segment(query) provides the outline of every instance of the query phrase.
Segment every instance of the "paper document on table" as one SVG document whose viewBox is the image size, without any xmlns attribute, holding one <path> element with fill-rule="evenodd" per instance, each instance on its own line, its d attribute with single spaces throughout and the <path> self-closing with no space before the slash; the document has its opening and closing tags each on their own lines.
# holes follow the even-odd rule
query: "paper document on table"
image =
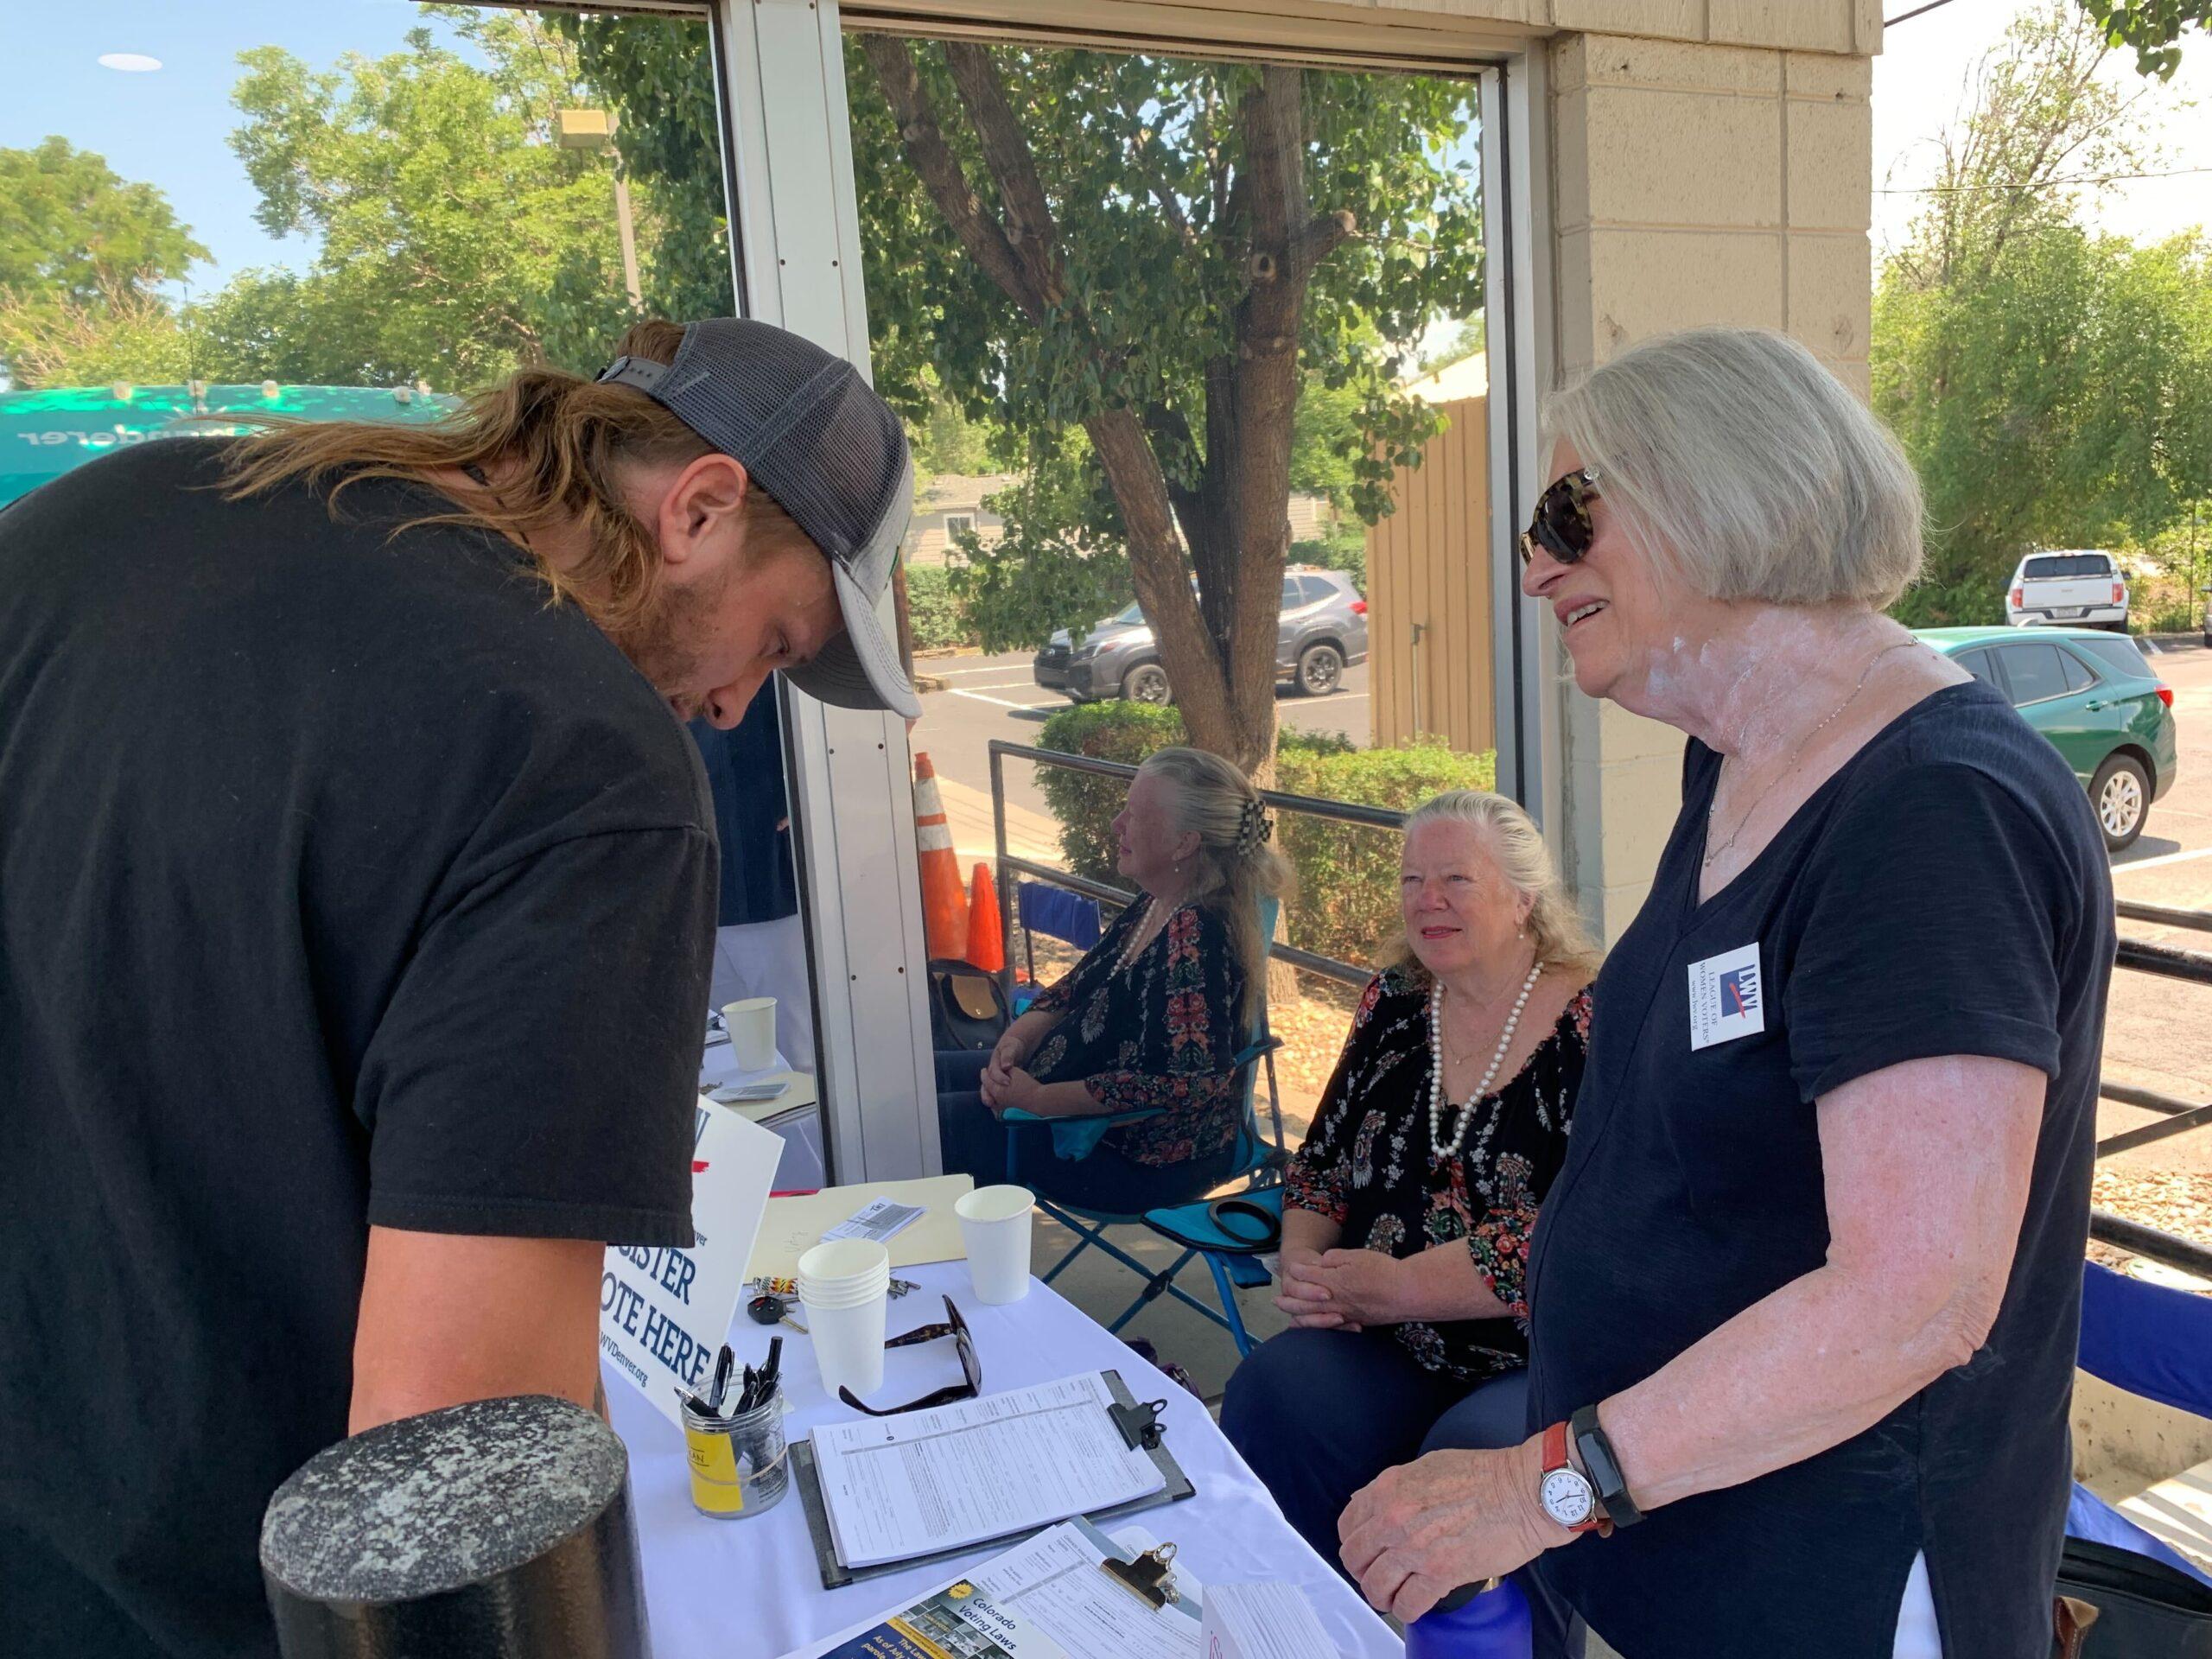
<svg viewBox="0 0 2212 1659">
<path fill-rule="evenodd" d="M 1291 1583 L 1270 1582 L 1217 1585 L 1203 1611 L 1204 1647 L 1199 1659 L 1336 1659 L 1337 1651 L 1302 1591 Z"/>
<path fill-rule="evenodd" d="M 1108 1412 L 1114 1398 L 1103 1376 L 1094 1373 L 893 1418 L 817 1427 L 810 1438 L 823 1501 L 838 1560 L 849 1569 L 957 1549 L 1149 1496 L 1165 1489 L 1166 1475 L 1143 1450 L 1128 1447 Z"/>
<path fill-rule="evenodd" d="M 772 1198 L 745 1276 L 749 1278 L 795 1276 L 799 1256 L 874 1200 L 887 1197 L 904 1207 L 921 1207 L 925 1214 L 885 1242 L 893 1268 L 965 1258 L 965 1243 L 954 1205 L 976 1185 L 972 1175 L 957 1174 L 858 1184 Z"/>
<path fill-rule="evenodd" d="M 889 1197 L 879 1197 L 847 1220 L 826 1230 L 822 1236 L 823 1243 L 848 1238 L 857 1238 L 879 1243 L 887 1241 L 926 1213 L 926 1205 L 903 1205 Z"/>
<path fill-rule="evenodd" d="M 971 1578 L 979 1592 L 1029 1620 L 1076 1656 L 1098 1655 L 1100 1659 L 1192 1659 L 1200 1631 L 1201 1609 L 1188 1595 L 1179 1594 L 1166 1606 L 1157 1609 L 1102 1570 L 1103 1560 L 1134 1558 L 1087 1522 L 1077 1520 L 1055 1527 L 995 1560 Z"/>
<path fill-rule="evenodd" d="M 1182 1597 L 1157 1611 L 1105 1573 L 1099 1564 L 1109 1555 L 1128 1558 L 1089 1523 L 1078 1521 L 1052 1527 L 963 1579 L 951 1580 L 898 1612 L 880 1617 L 787 1656 L 785 1659 L 923 1659 L 951 1652 L 973 1659 L 1192 1659 L 1198 1650 L 1199 1609 Z"/>
</svg>

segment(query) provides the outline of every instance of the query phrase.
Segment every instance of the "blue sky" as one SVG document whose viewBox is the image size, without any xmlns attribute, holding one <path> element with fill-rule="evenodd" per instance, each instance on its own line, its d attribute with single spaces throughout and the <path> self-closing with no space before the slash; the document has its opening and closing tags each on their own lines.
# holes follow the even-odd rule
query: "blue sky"
<svg viewBox="0 0 2212 1659">
<path fill-rule="evenodd" d="M 305 263 L 313 250 L 299 239 L 271 239 L 251 218 L 258 199 L 226 139 L 238 120 L 229 95 L 239 75 L 236 54 L 251 46 L 276 44 L 321 68 L 350 50 L 377 55 L 399 49 L 421 16 L 410 0 L 0 0 L 0 60 L 10 63 L 6 97 L 0 99 L 0 147 L 28 148 L 53 133 L 102 155 L 121 177 L 156 184 L 214 259 L 191 272 L 194 290 L 211 291 L 247 265 Z M 158 72 L 124 73 L 99 66 L 99 55 L 136 52 L 161 60 Z"/>
<path fill-rule="evenodd" d="M 10 65 L 6 97 L 0 99 L 0 146 L 27 147 L 53 132 L 104 156 L 123 177 L 156 184 L 214 257 L 192 272 L 194 289 L 208 292 L 248 265 L 304 263 L 312 249 L 270 238 L 251 219 L 257 198 L 225 140 L 238 119 L 229 102 L 240 49 L 272 42 L 323 68 L 349 50 L 377 54 L 398 49 L 420 14 L 405 0 L 0 0 L 0 61 Z M 1874 174 L 1877 183 L 1908 189 L 1925 182 L 1934 158 L 1926 140 L 1955 113 L 1963 78 L 1976 58 L 1997 40 L 2021 0 L 1958 0 L 1896 29 L 1874 72 Z M 2116 232 L 2150 238 L 2212 220 L 2212 173 L 2180 170 L 2211 166 L 2212 39 L 2192 35 L 2177 86 L 2145 102 L 2138 124 L 2162 137 L 2168 176 L 2107 188 L 2085 202 L 2088 218 Z M 1877 250 L 1899 240 L 1919 199 L 1897 193 L 1875 199 Z M 99 54 L 139 52 L 163 63 L 156 73 L 124 73 L 99 66 Z M 2115 82 L 2138 87 L 2125 62 L 2116 59 L 2107 71 Z"/>
</svg>

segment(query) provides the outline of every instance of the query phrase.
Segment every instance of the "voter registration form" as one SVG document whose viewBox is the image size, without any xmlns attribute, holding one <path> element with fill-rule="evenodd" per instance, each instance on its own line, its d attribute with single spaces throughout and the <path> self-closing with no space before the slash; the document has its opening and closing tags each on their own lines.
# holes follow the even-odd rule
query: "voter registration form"
<svg viewBox="0 0 2212 1659">
<path fill-rule="evenodd" d="M 955 1550 L 1160 1493 L 1166 1478 L 1145 1451 L 1128 1446 L 1109 1413 L 1114 1398 L 1104 1376 L 1094 1373 L 892 1418 L 817 1427 L 810 1437 L 823 1501 L 839 1561 L 852 1569 Z"/>
</svg>

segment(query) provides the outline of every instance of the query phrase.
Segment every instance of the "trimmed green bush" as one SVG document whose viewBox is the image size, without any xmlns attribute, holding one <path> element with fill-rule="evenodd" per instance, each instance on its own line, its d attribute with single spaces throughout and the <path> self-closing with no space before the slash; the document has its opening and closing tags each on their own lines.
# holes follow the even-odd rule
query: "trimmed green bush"
<svg viewBox="0 0 2212 1659">
<path fill-rule="evenodd" d="M 1288 943 L 1357 964 L 1373 964 L 1398 933 L 1401 838 L 1397 832 L 1285 811 L 1277 816 L 1277 842 L 1297 872 L 1300 887 L 1286 931 Z M 1453 750 L 1440 739 L 1421 739 L 1397 747 L 1363 750 L 1299 744 L 1287 734 L 1278 746 L 1276 787 L 1286 792 L 1405 810 L 1447 789 L 1493 789 L 1496 759 L 1491 752 L 1469 753 Z"/>
<path fill-rule="evenodd" d="M 1180 712 L 1173 708 L 1119 701 L 1068 706 L 1048 717 L 1039 731 L 1038 747 L 1135 766 L 1158 749 L 1185 744 L 1187 737 Z M 1048 766 L 1038 767 L 1039 785 L 1060 827 L 1063 859 L 1073 872 L 1098 881 L 1116 882 L 1117 847 L 1109 823 L 1121 810 L 1126 792 L 1123 781 Z"/>
<path fill-rule="evenodd" d="M 1306 949 L 1358 963 L 1373 963 L 1395 935 L 1398 925 L 1399 839 L 1395 832 L 1291 813 L 1277 814 L 1277 845 L 1294 866 L 1300 887 L 1284 922 L 1286 939 Z M 1386 750 L 1359 750 L 1340 735 L 1283 731 L 1278 738 L 1276 787 L 1288 792 L 1404 810 L 1446 789 L 1494 787 L 1494 754 L 1460 753 L 1433 738 Z M 1135 766 L 1156 750 L 1187 741 L 1181 716 L 1175 709 L 1109 701 L 1062 709 L 1044 722 L 1039 747 Z M 1126 795 L 1122 782 L 1045 766 L 1039 784 L 1060 826 L 1063 855 L 1071 868 L 1096 880 L 1116 882 L 1115 840 L 1109 827 Z"/>
<path fill-rule="evenodd" d="M 914 649 L 920 651 L 948 648 L 980 643 L 979 634 L 968 618 L 966 607 L 950 589 L 947 570 L 941 567 L 908 566 L 906 575 L 909 616 Z"/>
</svg>

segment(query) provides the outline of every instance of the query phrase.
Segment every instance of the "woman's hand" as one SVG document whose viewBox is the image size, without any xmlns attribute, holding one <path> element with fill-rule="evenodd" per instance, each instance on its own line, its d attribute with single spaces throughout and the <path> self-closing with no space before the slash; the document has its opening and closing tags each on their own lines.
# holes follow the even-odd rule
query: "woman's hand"
<svg viewBox="0 0 2212 1659">
<path fill-rule="evenodd" d="M 1497 1451 L 1434 1452 L 1387 1471 L 1353 1497 L 1339 1520 L 1342 1560 L 1372 1606 L 1402 1621 L 1419 1618 L 1454 1589 L 1514 1571 L 1543 1551 L 1574 1537 L 1542 1511 L 1537 1496 L 1541 1473 L 1540 1441 L 1533 1437 L 1516 1447 Z"/>
<path fill-rule="evenodd" d="M 1318 1255 L 1286 1249 L 1283 1253 L 1283 1289 L 1275 1304 L 1301 1327 L 1357 1329 L 1403 1322 L 1400 1308 L 1406 1273 L 1405 1264 L 1377 1250 L 1333 1249 Z"/>
<path fill-rule="evenodd" d="M 984 1103 L 997 1116 L 1011 1107 L 1035 1112 L 1038 1096 L 1043 1087 L 1028 1071 L 1015 1065 L 1007 1071 L 1003 1083 L 995 1085 L 988 1071 L 982 1090 Z"/>
<path fill-rule="evenodd" d="M 982 1089 L 987 1104 L 992 1103 L 994 1094 L 1009 1084 L 1012 1072 L 1027 1059 L 1030 1046 L 1028 1039 L 1014 1026 L 1001 1034 L 991 1052 L 982 1077 Z"/>
</svg>

